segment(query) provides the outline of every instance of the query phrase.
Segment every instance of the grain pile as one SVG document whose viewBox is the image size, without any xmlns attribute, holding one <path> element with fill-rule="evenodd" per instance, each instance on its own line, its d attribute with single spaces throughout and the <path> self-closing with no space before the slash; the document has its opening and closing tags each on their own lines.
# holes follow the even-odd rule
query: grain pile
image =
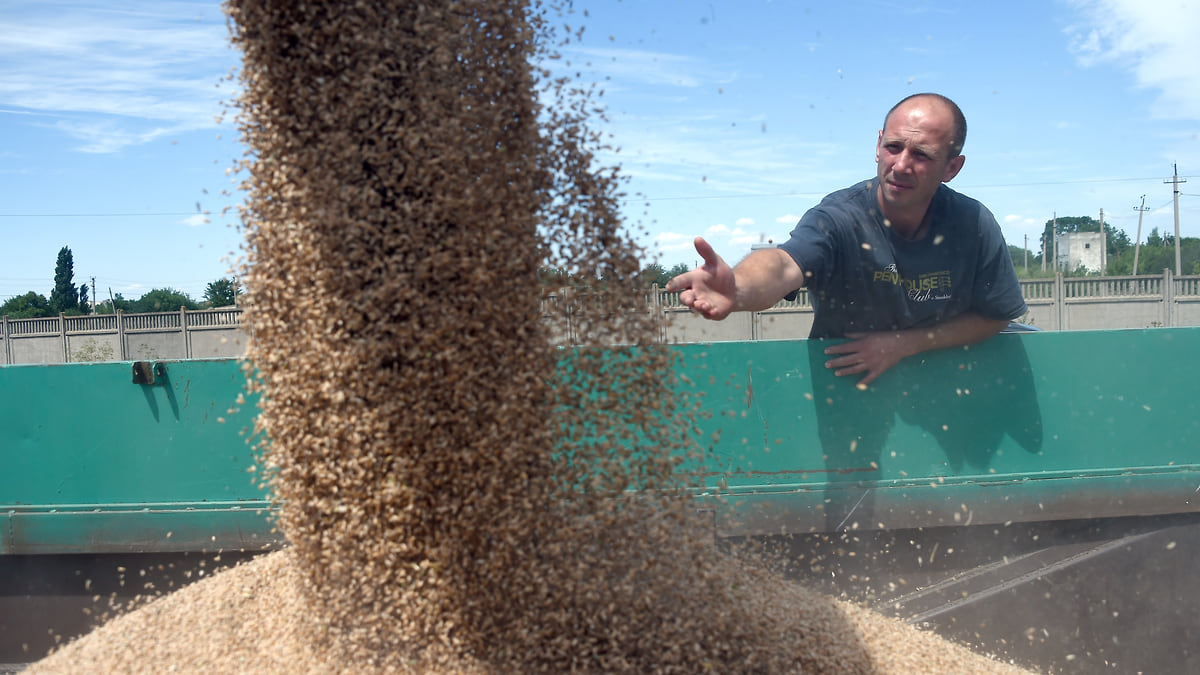
<svg viewBox="0 0 1200 675">
<path fill-rule="evenodd" d="M 227 5 L 236 45 L 244 51 L 241 129 L 248 148 L 246 314 L 260 391 L 263 476 L 274 492 L 290 547 L 186 588 L 108 624 L 33 668 L 33 672 L 118 672 L 175 669 L 190 672 L 1008 672 L 1007 668 L 850 605 L 814 596 L 735 556 L 720 555 L 691 520 L 673 468 L 690 441 L 686 408 L 671 394 L 670 353 L 653 346 L 636 279 L 641 253 L 617 217 L 619 178 L 592 165 L 599 140 L 586 125 L 594 96 L 531 66 L 552 57 L 548 19 L 520 2 L 371 2 L 232 0 Z M 586 348 L 564 369 L 540 308 L 539 266 L 561 270 L 573 281 L 577 333 L 588 345 L 609 345 L 605 355 Z"/>
</svg>

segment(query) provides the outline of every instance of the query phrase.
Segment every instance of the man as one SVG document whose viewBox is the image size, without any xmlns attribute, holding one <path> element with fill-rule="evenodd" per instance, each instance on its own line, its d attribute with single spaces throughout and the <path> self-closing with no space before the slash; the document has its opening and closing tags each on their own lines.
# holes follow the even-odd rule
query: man
<svg viewBox="0 0 1200 675">
<path fill-rule="evenodd" d="M 965 120 L 958 106 L 945 96 L 926 93 L 908 97 L 889 110 L 876 144 L 877 177 L 830 195 L 803 216 L 787 242 L 774 249 L 755 250 L 733 269 L 701 237 L 694 243 L 705 264 L 670 281 L 666 290 L 681 291 L 681 301 L 708 319 L 721 320 L 734 311 L 762 311 L 806 287 L 814 305 L 813 338 L 846 337 L 851 341 L 825 348 L 826 365 L 838 376 L 863 376 L 858 383 L 862 389 L 902 359 L 925 351 L 976 343 L 991 337 L 1027 311 L 1007 247 L 994 216 L 981 204 L 942 185 L 957 176 L 964 163 Z"/>
</svg>

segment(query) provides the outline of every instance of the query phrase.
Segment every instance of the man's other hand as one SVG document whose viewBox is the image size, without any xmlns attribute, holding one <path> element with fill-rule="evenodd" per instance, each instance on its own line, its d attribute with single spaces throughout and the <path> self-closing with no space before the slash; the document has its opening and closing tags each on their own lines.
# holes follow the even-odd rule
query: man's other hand
<svg viewBox="0 0 1200 675">
<path fill-rule="evenodd" d="M 863 390 L 872 382 L 903 359 L 915 353 L 910 339 L 912 335 L 904 330 L 894 332 L 862 333 L 848 333 L 847 337 L 852 341 L 826 347 L 824 354 L 835 357 L 825 362 L 825 367 L 833 370 L 837 377 L 865 375 L 855 386 Z"/>
</svg>

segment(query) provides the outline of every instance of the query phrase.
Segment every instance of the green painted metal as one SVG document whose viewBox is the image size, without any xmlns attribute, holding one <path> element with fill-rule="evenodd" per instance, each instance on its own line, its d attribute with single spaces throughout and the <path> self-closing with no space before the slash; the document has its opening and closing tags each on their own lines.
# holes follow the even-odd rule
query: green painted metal
<svg viewBox="0 0 1200 675">
<path fill-rule="evenodd" d="M 886 528 L 1198 511 L 1200 480 L 1200 385 L 1195 364 L 1200 353 L 1200 328 L 1006 334 L 969 348 L 933 352 L 899 364 L 864 391 L 855 388 L 856 378 L 836 378 L 825 367 L 822 341 L 723 343 L 685 349 L 686 371 L 706 390 L 706 406 L 721 437 L 698 469 L 726 500 L 717 508 L 721 530 L 731 533 L 828 530 L 844 527 Z"/>
<path fill-rule="evenodd" d="M 255 463 L 249 439 L 256 410 L 253 404 L 237 405 L 246 381 L 238 360 L 161 361 L 166 373 L 153 385 L 133 383 L 132 362 L 1 366 L 0 375 L 0 553 L 31 553 L 253 549 L 280 541 L 263 516 L 267 497 L 256 485 L 250 469 Z"/>
<path fill-rule="evenodd" d="M 698 508 L 711 509 L 721 534 L 915 527 L 1200 511 L 1200 381 L 1195 364 L 1200 353 L 1200 328 L 1003 334 L 975 347 L 930 353 L 901 363 L 864 391 L 824 369 L 823 341 L 743 342 L 677 346 L 680 372 L 703 405 L 698 434 L 704 457 L 683 467 L 700 481 Z M 255 410 L 250 402 L 232 411 L 245 379 L 237 360 L 165 361 L 167 378 L 153 385 L 132 384 L 130 362 L 0 367 L 0 553 L 253 549 L 282 543 L 267 518 L 267 502 L 248 470 L 254 460 L 247 439 Z"/>
</svg>

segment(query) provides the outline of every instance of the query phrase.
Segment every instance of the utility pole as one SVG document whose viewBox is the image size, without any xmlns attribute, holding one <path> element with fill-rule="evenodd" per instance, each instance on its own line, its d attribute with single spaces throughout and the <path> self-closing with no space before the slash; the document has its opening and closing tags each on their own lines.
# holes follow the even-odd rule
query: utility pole
<svg viewBox="0 0 1200 675">
<path fill-rule="evenodd" d="M 1027 233 L 1024 237 L 1024 266 L 1025 274 L 1028 275 L 1028 252 L 1029 254 L 1028 245 L 1028 236 Z"/>
<path fill-rule="evenodd" d="M 95 278 L 94 275 L 91 279 L 91 285 L 92 295 L 91 293 L 92 312 L 94 313 L 95 308 L 98 304 L 97 294 Z"/>
<path fill-rule="evenodd" d="M 1180 277 L 1181 273 L 1180 233 L 1179 214 L 1179 183 L 1186 182 L 1186 178 L 1182 180 L 1178 178 L 1177 164 L 1175 164 L 1173 178 L 1169 180 L 1164 180 L 1164 184 L 1168 182 L 1173 183 L 1174 213 L 1175 239 L 1175 253 L 1176 265 L 1175 274 Z"/>
<path fill-rule="evenodd" d="M 1134 207 L 1135 210 L 1139 212 L 1139 217 L 1135 242 L 1135 256 L 1133 266 L 1133 273 L 1136 277 L 1138 273 L 1138 264 L 1140 249 L 1140 242 L 1143 217 L 1144 212 L 1148 210 L 1144 207 L 1145 195 L 1141 195 L 1141 207 Z"/>
<path fill-rule="evenodd" d="M 1102 276 L 1107 274 L 1107 237 L 1104 225 L 1104 211 L 1102 207 L 1100 210 L 1100 219 L 1101 247 L 1101 270 L 1100 272 Z"/>
</svg>

